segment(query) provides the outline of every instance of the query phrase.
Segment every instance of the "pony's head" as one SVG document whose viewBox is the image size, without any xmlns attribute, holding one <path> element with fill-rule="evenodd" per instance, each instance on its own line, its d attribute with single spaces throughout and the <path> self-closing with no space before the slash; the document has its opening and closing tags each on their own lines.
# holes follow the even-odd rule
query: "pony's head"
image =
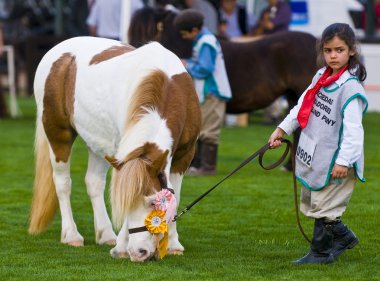
<svg viewBox="0 0 380 281">
<path fill-rule="evenodd" d="M 155 143 L 145 143 L 144 145 L 129 153 L 128 157 L 121 162 L 117 163 L 113 172 L 111 187 L 111 197 L 113 221 L 116 228 L 126 228 L 129 236 L 127 250 L 132 261 L 144 261 L 158 256 L 159 244 L 160 240 L 162 240 L 165 233 L 165 228 L 158 232 L 151 231 L 146 221 L 154 209 L 157 193 L 161 190 L 168 187 L 164 170 L 168 160 L 168 150 L 164 151 L 160 150 Z"/>
<path fill-rule="evenodd" d="M 135 47 L 139 47 L 151 41 L 157 41 L 177 55 L 178 57 L 185 58 L 191 57 L 192 49 L 192 42 L 188 40 L 184 40 L 179 33 L 174 27 L 173 23 L 176 13 L 172 11 L 160 8 L 156 9 L 149 7 L 145 7 L 135 12 L 131 20 L 128 33 L 129 43 Z"/>
<path fill-rule="evenodd" d="M 115 168 L 113 173 L 111 185 L 111 200 L 113 221 L 116 228 L 122 227 L 121 232 L 128 235 L 127 251 L 132 261 L 143 261 L 158 255 L 160 243 L 164 236 L 168 237 L 167 229 L 170 218 L 160 218 L 152 214 L 155 209 L 153 204 L 159 191 L 170 188 L 172 184 L 168 181 L 171 165 L 171 153 L 173 145 L 173 137 L 166 120 L 160 110 L 170 89 L 169 85 L 169 79 L 164 72 L 156 70 L 144 78 L 137 88 L 129 104 L 125 130 L 119 145 L 118 154 L 115 155 L 119 160 L 115 163 L 111 162 Z M 162 221 L 163 229 L 160 224 L 152 225 L 153 215 L 155 223 Z"/>
</svg>

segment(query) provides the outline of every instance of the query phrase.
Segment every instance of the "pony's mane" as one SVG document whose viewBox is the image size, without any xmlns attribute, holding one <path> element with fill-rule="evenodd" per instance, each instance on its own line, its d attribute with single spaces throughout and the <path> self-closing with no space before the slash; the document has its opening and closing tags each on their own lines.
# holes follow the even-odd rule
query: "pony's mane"
<svg viewBox="0 0 380 281">
<path fill-rule="evenodd" d="M 137 88 L 132 98 L 128 109 L 128 113 L 125 131 L 127 133 L 129 128 L 135 125 L 139 121 L 141 117 L 149 111 L 149 109 L 156 109 L 161 99 L 164 88 L 167 86 L 168 81 L 168 77 L 163 71 L 159 70 L 155 70 L 146 77 L 145 77 Z"/>
<path fill-rule="evenodd" d="M 122 225 L 127 213 L 135 207 L 137 203 L 143 201 L 143 197 L 154 193 L 155 189 L 154 178 L 156 171 L 161 169 L 166 163 L 168 151 L 161 151 L 155 143 L 146 142 L 127 154 L 120 162 L 122 164 L 120 170 L 114 169 L 112 177 L 111 188 L 111 196 L 113 220 L 115 227 L 119 227 Z M 159 70 L 155 70 L 143 79 L 133 95 L 128 110 L 128 114 L 126 122 L 125 132 L 121 142 L 122 143 L 129 139 L 131 134 L 134 132 L 133 128 L 143 116 L 157 111 L 163 92 L 167 86 L 168 78 L 164 72 Z M 152 126 L 156 126 L 153 122 Z"/>
</svg>

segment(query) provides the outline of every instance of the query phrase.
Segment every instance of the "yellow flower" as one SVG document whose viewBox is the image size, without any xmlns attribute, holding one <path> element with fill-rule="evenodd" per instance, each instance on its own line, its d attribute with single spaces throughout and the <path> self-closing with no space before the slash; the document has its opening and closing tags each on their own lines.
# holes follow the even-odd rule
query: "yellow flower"
<svg viewBox="0 0 380 281">
<path fill-rule="evenodd" d="M 152 210 L 148 215 L 145 220 L 145 225 L 150 233 L 155 234 L 162 233 L 166 233 L 168 230 L 168 226 L 165 220 L 164 221 L 165 211 L 161 210 Z"/>
</svg>

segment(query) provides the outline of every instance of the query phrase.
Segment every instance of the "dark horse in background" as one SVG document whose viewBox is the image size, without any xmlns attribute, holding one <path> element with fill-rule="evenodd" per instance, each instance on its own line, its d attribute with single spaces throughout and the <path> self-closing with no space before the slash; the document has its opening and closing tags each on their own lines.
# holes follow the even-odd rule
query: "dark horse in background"
<svg viewBox="0 0 380 281">
<path fill-rule="evenodd" d="M 299 32 L 283 32 L 266 36 L 260 39 L 248 42 L 234 42 L 227 40 L 219 40 L 223 51 L 228 76 L 233 96 L 232 100 L 227 103 L 227 113 L 244 113 L 267 107 L 280 96 L 285 96 L 291 109 L 296 104 L 298 99 L 311 82 L 313 76 L 317 70 L 316 59 L 316 38 L 308 34 Z M 174 29 L 173 21 L 176 14 L 170 11 L 146 7 L 136 12 L 131 21 L 129 32 L 129 43 L 137 47 L 153 40 L 158 41 L 180 57 L 185 58 L 191 57 L 192 43 L 181 38 L 179 33 Z M 294 139 L 298 142 L 299 131 Z M 290 161 L 286 167 L 291 167 Z"/>
</svg>

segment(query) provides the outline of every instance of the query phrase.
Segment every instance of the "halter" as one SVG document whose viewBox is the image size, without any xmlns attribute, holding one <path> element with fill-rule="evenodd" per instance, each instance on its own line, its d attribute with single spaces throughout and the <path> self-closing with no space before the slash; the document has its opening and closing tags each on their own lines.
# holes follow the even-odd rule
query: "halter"
<svg viewBox="0 0 380 281">
<path fill-rule="evenodd" d="M 170 188 L 168 188 L 166 182 L 164 174 L 161 171 L 158 175 L 158 179 L 160 183 L 161 191 L 163 190 L 167 190 L 171 192 L 174 197 L 174 190 Z M 144 226 L 133 228 L 128 229 L 129 234 L 137 233 L 147 231 L 149 231 L 147 227 L 144 224 Z"/>
<path fill-rule="evenodd" d="M 176 207 L 177 204 L 173 189 L 167 187 L 167 183 L 166 178 L 163 172 L 160 172 L 157 177 L 160 183 L 161 190 L 156 195 L 156 199 L 155 206 L 145 219 L 145 225 L 140 227 L 132 228 L 128 229 L 128 233 L 131 234 L 143 232 L 147 231 L 154 235 L 158 236 L 160 234 L 164 235 L 160 240 L 159 238 L 156 248 L 156 258 L 161 259 L 166 255 L 167 248 L 168 244 L 168 223 L 173 220 Z M 120 162 L 113 157 L 106 155 L 105 160 L 109 162 L 115 169 L 120 170 L 125 163 L 126 162 Z"/>
<path fill-rule="evenodd" d="M 156 198 L 154 206 L 152 210 L 147 216 L 144 221 L 145 225 L 140 227 L 128 229 L 129 234 L 143 232 L 147 231 L 154 235 L 158 238 L 159 233 L 163 235 L 158 241 L 156 247 L 156 259 L 162 259 L 166 255 L 168 244 L 168 223 L 173 221 L 174 215 L 177 205 L 176 199 L 174 195 L 174 190 L 168 188 L 166 183 L 165 176 L 161 171 L 158 176 L 161 188 L 160 192 L 156 193 Z"/>
</svg>

